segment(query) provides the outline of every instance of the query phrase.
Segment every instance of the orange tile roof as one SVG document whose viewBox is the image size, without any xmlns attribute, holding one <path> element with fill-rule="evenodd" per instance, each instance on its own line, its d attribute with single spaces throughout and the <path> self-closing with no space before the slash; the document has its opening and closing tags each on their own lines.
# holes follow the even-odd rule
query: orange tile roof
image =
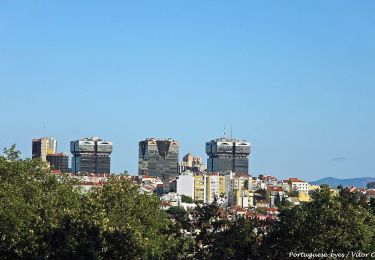
<svg viewBox="0 0 375 260">
<path fill-rule="evenodd" d="M 271 186 L 268 187 L 269 191 L 283 191 L 283 188 L 278 186 L 277 187 Z"/>
</svg>

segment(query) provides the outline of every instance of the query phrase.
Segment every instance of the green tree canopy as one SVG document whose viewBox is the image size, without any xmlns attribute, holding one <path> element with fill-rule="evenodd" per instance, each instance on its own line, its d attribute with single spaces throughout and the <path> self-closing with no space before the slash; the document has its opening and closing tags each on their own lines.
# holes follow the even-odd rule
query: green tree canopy
<svg viewBox="0 0 375 260">
<path fill-rule="evenodd" d="M 4 150 L 4 156 L 0 156 L 0 257 L 4 259 L 189 259 L 287 259 L 289 252 L 298 252 L 321 253 L 358 251 L 375 252 L 375 199 L 368 202 L 362 194 L 340 187 L 338 195 L 333 194 L 328 187 L 323 187 L 313 194 L 313 200 L 294 207 L 285 207 L 283 199 L 277 198 L 276 202 L 282 206 L 278 221 L 268 222 L 255 219 L 249 220 L 238 216 L 234 221 L 219 218 L 224 212 L 216 203 L 199 205 L 189 213 L 182 208 L 172 207 L 166 212 L 160 209 L 160 199 L 153 195 L 141 194 L 138 186 L 130 182 L 125 175 L 111 177 L 106 185 L 85 192 L 81 189 L 79 181 L 66 175 L 57 177 L 48 173 L 46 165 L 40 160 L 23 160 L 19 158 L 19 153 L 14 147 Z"/>
<path fill-rule="evenodd" d="M 193 203 L 193 201 L 192 197 L 185 195 L 181 195 L 181 202 L 186 203 Z"/>
<path fill-rule="evenodd" d="M 181 243 L 179 235 L 173 228 L 172 223 L 165 212 L 160 209 L 160 200 L 155 196 L 140 194 L 137 186 L 131 183 L 123 176 L 111 178 L 108 183 L 102 187 L 93 189 L 88 192 L 82 191 L 77 180 L 65 175 L 58 177 L 49 174 L 43 162 L 39 160 L 19 160 L 13 148 L 0 158 L 0 257 L 7 259 L 108 259 L 155 259 L 178 258 L 176 251 L 177 244 Z"/>
<path fill-rule="evenodd" d="M 341 190 L 339 196 L 334 196 L 331 192 L 329 188 L 323 188 L 314 194 L 313 201 L 288 209 L 284 209 L 280 215 L 280 221 L 275 223 L 272 227 L 263 244 L 264 251 L 268 258 L 287 257 L 289 252 L 308 252 L 312 253 L 325 252 L 345 252 L 354 251 L 371 252 L 375 250 L 375 216 L 366 208 L 360 195 L 351 193 L 347 190 Z"/>
<path fill-rule="evenodd" d="M 16 160 L 20 159 L 21 152 L 18 150 L 16 150 L 16 146 L 17 145 L 13 144 L 10 149 L 6 148 L 3 149 L 4 155 L 3 157 L 7 160 L 13 161 Z"/>
</svg>

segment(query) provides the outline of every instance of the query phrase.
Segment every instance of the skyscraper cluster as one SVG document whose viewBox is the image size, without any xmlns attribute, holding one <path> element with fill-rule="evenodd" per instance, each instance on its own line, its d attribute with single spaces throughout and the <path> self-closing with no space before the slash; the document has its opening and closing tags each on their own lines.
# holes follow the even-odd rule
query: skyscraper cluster
<svg viewBox="0 0 375 260">
<path fill-rule="evenodd" d="M 206 172 L 220 173 L 231 172 L 249 175 L 249 157 L 251 150 L 250 143 L 244 140 L 224 138 L 213 139 L 206 143 L 206 152 L 208 157 L 206 166 L 200 157 L 194 156 L 190 153 L 185 155 L 182 162 L 179 162 L 179 152 L 180 146 L 179 142 L 174 139 L 166 139 L 148 138 L 139 142 L 138 167 L 138 175 L 157 177 L 165 181 L 174 179 L 180 174 L 186 171 L 190 171 L 195 173 Z M 70 151 L 72 155 L 70 170 L 68 167 L 69 156 L 64 153 L 57 153 L 57 139 L 44 137 L 46 138 L 33 139 L 32 144 L 32 159 L 40 158 L 48 163 L 51 169 L 62 172 L 70 172 L 76 174 L 82 174 L 86 173 L 95 174 L 111 174 L 111 157 L 113 145 L 111 141 L 107 141 L 97 137 L 91 137 L 70 141 Z"/>
<path fill-rule="evenodd" d="M 251 150 L 250 143 L 244 140 L 223 138 L 216 139 L 206 143 L 206 152 L 208 156 L 207 163 L 207 167 L 202 163 L 202 159 L 189 153 L 185 155 L 182 162 L 179 162 L 179 143 L 173 139 L 161 139 L 149 138 L 139 143 L 139 160 L 138 175 L 158 177 L 164 180 L 174 178 L 179 174 L 188 170 L 194 172 L 202 172 L 207 169 L 210 172 L 224 173 L 229 171 L 244 174 L 249 174 L 249 157 Z"/>
<path fill-rule="evenodd" d="M 112 142 L 105 141 L 97 137 L 84 138 L 79 140 L 71 141 L 70 145 L 70 149 L 73 156 L 72 159 L 72 166 L 70 170 L 68 166 L 69 156 L 64 153 L 57 153 L 57 139 L 44 137 L 45 138 L 33 139 L 32 142 L 32 159 L 42 158 L 40 159 L 49 163 L 48 165 L 52 171 L 57 171 L 64 173 L 71 172 L 75 174 L 83 174 L 87 173 L 102 174 L 110 174 L 110 156 L 112 152 Z"/>
</svg>

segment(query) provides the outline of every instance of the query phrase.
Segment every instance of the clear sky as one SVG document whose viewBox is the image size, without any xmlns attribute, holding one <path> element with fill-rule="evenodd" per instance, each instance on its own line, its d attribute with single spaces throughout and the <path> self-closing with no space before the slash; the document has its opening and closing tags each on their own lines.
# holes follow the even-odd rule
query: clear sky
<svg viewBox="0 0 375 260">
<path fill-rule="evenodd" d="M 251 174 L 266 173 L 285 178 L 290 176 L 313 180 L 328 176 L 343 178 L 352 177 L 375 176 L 375 1 L 220 1 L 216 0 L 162 1 L 4 1 L 0 3 L 0 147 L 6 147 L 15 142 L 25 157 L 31 157 L 31 138 L 49 136 L 57 138 L 59 151 L 69 152 L 69 141 L 88 136 L 97 136 L 113 141 L 112 170 L 118 172 L 126 169 L 133 173 L 137 173 L 138 142 L 147 137 L 173 137 L 181 142 L 180 157 L 189 151 L 206 158 L 204 150 L 206 141 L 222 136 L 224 125 L 233 127 L 233 136 L 249 140 L 253 147 L 250 163 Z"/>
</svg>

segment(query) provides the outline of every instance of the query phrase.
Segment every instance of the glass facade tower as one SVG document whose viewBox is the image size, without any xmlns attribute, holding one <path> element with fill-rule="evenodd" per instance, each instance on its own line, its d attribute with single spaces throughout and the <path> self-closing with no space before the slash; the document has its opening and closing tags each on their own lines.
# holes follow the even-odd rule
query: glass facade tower
<svg viewBox="0 0 375 260">
<path fill-rule="evenodd" d="M 161 139 L 150 138 L 143 141 L 139 142 L 139 164 L 138 171 L 139 175 L 148 176 L 158 177 L 165 180 L 176 177 L 178 172 L 179 150 L 179 144 L 176 140 L 170 139 Z"/>
<path fill-rule="evenodd" d="M 206 152 L 209 158 L 207 160 L 207 167 L 210 172 L 225 172 L 230 171 L 238 173 L 244 173 L 249 174 L 249 161 L 248 157 L 251 151 L 251 147 L 250 143 L 244 140 L 233 139 L 223 138 L 219 138 L 206 143 Z"/>
<path fill-rule="evenodd" d="M 110 174 L 110 156 L 112 152 L 112 142 L 104 141 L 97 137 L 93 137 L 89 138 L 86 138 L 74 141 L 71 142 L 70 150 L 73 155 L 72 162 L 72 173 L 85 173 L 106 174 Z"/>
</svg>

